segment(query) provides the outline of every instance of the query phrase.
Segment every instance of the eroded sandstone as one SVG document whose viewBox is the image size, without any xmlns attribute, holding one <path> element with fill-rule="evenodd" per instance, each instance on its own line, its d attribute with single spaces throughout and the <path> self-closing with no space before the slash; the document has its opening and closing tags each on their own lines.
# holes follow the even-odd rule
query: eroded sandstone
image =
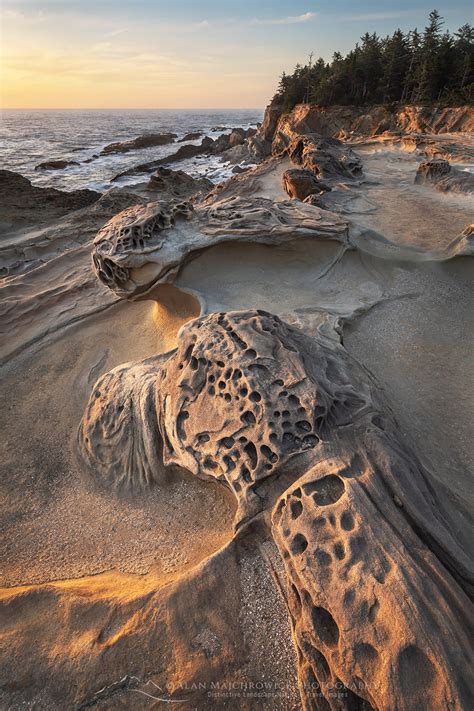
<svg viewBox="0 0 474 711">
<path fill-rule="evenodd" d="M 375 382 L 339 345 L 320 336 L 310 338 L 265 311 L 217 313 L 188 323 L 181 331 L 177 351 L 141 363 L 122 366 L 97 381 L 83 420 L 78 443 L 93 473 L 111 485 L 140 486 L 163 480 L 167 467 L 180 465 L 202 479 L 220 479 L 233 491 L 238 502 L 235 527 L 251 537 L 250 521 L 272 510 L 271 532 L 285 564 L 288 602 L 298 656 L 298 674 L 303 708 L 339 709 L 342 703 L 330 692 L 339 684 L 346 696 L 342 708 L 391 709 L 465 709 L 470 704 L 470 624 L 468 593 L 473 589 L 472 563 L 451 531 L 447 514 L 434 492 L 430 476 L 401 438 Z"/>
<path fill-rule="evenodd" d="M 276 245 L 304 237 L 336 240 L 348 245 L 348 222 L 335 214 L 293 201 L 276 202 L 263 198 L 230 197 L 225 199 L 201 203 L 194 206 L 190 202 L 152 203 L 132 207 L 118 214 L 101 229 L 94 240 L 93 263 L 95 271 L 101 281 L 119 296 L 130 296 L 142 293 L 158 282 L 170 281 L 192 254 L 218 242 L 235 240 Z"/>
<path fill-rule="evenodd" d="M 419 165 L 415 179 L 415 184 L 427 185 L 431 185 L 441 192 L 451 192 L 470 193 L 474 192 L 474 175 L 469 172 L 460 170 L 452 167 L 448 161 L 443 159 L 432 159 L 434 160 L 424 161 Z"/>
</svg>

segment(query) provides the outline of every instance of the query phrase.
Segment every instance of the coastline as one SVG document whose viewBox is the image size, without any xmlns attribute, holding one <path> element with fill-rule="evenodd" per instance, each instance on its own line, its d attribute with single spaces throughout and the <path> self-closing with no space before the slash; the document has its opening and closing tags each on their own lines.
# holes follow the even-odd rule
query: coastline
<svg viewBox="0 0 474 711">
<path fill-rule="evenodd" d="M 72 210 L 45 189 L 20 184 L 0 220 L 9 229 L 0 244 L 2 305 L 3 433 L 3 529 L 9 542 L 2 555 L 1 609 L 15 644 L 15 664 L 26 668 L 19 685 L 4 692 L 7 703 L 36 703 L 41 709 L 130 706 L 155 684 L 171 699 L 205 709 L 210 685 L 269 682 L 272 710 L 308 708 L 307 669 L 328 670 L 318 694 L 358 673 L 366 684 L 350 693 L 364 695 L 373 674 L 378 709 L 388 700 L 398 661 L 407 657 L 429 672 L 423 693 L 433 709 L 446 688 L 462 709 L 465 632 L 457 627 L 464 612 L 472 492 L 468 373 L 472 346 L 467 335 L 472 318 L 472 193 L 437 190 L 437 182 L 414 183 L 421 164 L 444 155 L 453 170 L 474 170 L 474 134 L 383 130 L 334 138 L 342 128 L 336 120 L 324 136 L 311 123 L 320 120 L 304 107 L 280 119 L 268 112 L 257 132 L 222 152 L 204 154 L 135 175 Z M 199 164 L 229 156 L 247 170 L 214 185 L 202 182 Z M 237 479 L 228 457 L 252 470 L 252 448 L 236 450 L 239 435 L 258 445 L 262 479 Z M 151 148 L 153 162 L 184 145 L 200 145 L 204 136 L 185 143 L 177 143 Z M 186 405 L 187 418 L 172 414 L 190 383 L 199 395 Z M 210 400 L 199 379 L 212 376 L 223 397 Z M 360 640 L 392 661 L 375 668 Z M 336 522 L 325 538 L 311 522 L 332 515 Z M 1 664 L 11 679 L 16 673 L 6 645 Z M 418 685 L 403 688 L 405 704 L 417 703 Z M 455 632 L 436 643 L 446 613 Z M 395 640 L 385 622 L 396 614 L 402 634 Z M 248 381 L 245 396 L 233 388 L 239 369 Z M 283 463 L 273 478 L 266 467 L 273 452 Z M 330 414 L 324 423 L 316 422 L 316 408 L 327 401 Z M 219 376 L 207 369 L 220 360 L 223 342 L 226 361 Z M 274 394 L 274 379 L 289 381 L 286 395 Z M 135 229 L 136 245 L 122 241 L 129 225 Z M 246 421 L 233 411 L 246 395 Z M 139 151 L 131 155 L 133 167 L 150 158 Z M 241 708 L 242 698 L 225 696 L 229 708 Z M 378 519 L 365 490 L 385 512 Z M 310 414 L 293 414 L 297 397 Z M 298 440 L 292 451 L 284 421 Z M 204 469 L 209 458 L 226 466 Z M 337 632 L 321 610 L 330 610 Z M 399 597 L 410 600 L 409 616 Z M 148 228 L 151 242 L 139 243 Z M 129 129 L 124 142 L 139 134 Z M 317 486 L 330 477 L 327 490 Z"/>
</svg>

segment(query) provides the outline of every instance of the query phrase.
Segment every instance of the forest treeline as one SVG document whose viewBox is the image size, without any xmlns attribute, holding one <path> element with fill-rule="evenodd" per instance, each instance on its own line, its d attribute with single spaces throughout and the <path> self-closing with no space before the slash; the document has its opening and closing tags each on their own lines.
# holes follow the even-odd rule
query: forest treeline
<svg viewBox="0 0 474 711">
<path fill-rule="evenodd" d="M 453 33 L 443 30 L 443 19 L 436 9 L 430 13 L 428 24 L 422 33 L 416 29 L 404 34 L 399 28 L 392 36 L 382 37 L 367 32 L 345 57 L 339 52 L 334 53 L 332 60 L 329 64 L 321 58 L 314 62 L 312 54 L 305 66 L 297 65 L 292 74 L 282 74 L 274 101 L 283 105 L 284 111 L 290 111 L 296 104 L 309 102 L 323 105 L 406 104 L 452 106 L 474 103 L 474 27 L 467 23 Z"/>
</svg>

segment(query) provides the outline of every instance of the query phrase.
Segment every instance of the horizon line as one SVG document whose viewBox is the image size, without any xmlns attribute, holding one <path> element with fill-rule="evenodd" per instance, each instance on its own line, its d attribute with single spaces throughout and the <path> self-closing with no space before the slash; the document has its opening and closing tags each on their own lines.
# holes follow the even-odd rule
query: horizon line
<svg viewBox="0 0 474 711">
<path fill-rule="evenodd" d="M 206 107 L 123 107 L 40 107 L 37 106 L 33 107 L 0 107 L 0 111 L 11 110 L 41 110 L 45 111 L 64 110 L 91 110 L 89 111 L 98 110 L 133 110 L 156 111 L 162 110 L 165 111 L 176 111 L 191 110 L 195 111 L 236 110 L 252 111 L 257 110 L 263 110 L 266 106 L 260 107 Z"/>
</svg>

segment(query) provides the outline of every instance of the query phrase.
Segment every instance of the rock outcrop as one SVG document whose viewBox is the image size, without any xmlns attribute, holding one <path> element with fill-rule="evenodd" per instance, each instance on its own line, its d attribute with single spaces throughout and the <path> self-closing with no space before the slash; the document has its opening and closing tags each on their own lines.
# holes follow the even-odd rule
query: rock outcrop
<svg viewBox="0 0 474 711">
<path fill-rule="evenodd" d="M 51 161 L 46 161 L 39 164 L 35 167 L 35 171 L 44 170 L 61 170 L 67 167 L 74 165 L 79 165 L 78 161 L 64 160 L 49 160 Z"/>
<path fill-rule="evenodd" d="M 272 143 L 278 122 L 283 112 L 283 106 L 274 100 L 265 108 L 264 118 L 261 125 L 258 128 L 254 137 L 249 140 L 249 147 L 252 153 L 257 157 L 263 158 L 269 156 L 272 151 Z"/>
<path fill-rule="evenodd" d="M 230 133 L 220 135 L 215 141 L 213 149 L 215 153 L 220 153 L 244 144 L 248 138 L 253 137 L 256 133 L 256 129 L 252 128 L 244 129 L 239 127 L 237 128 L 233 128 Z"/>
<path fill-rule="evenodd" d="M 165 483 L 167 468 L 180 465 L 202 479 L 218 479 L 231 489 L 238 503 L 234 527 L 251 539 L 251 523 L 263 517 L 277 545 L 286 570 L 286 595 L 298 657 L 298 675 L 303 709 L 349 709 L 466 709 L 472 704 L 471 677 L 472 632 L 468 593 L 472 593 L 474 579 L 471 561 L 454 536 L 441 502 L 436 499 L 429 475 L 403 440 L 374 380 L 336 343 L 319 336 L 312 338 L 263 311 L 216 313 L 190 322 L 181 330 L 177 350 L 139 363 L 121 366 L 102 377 L 95 385 L 78 434 L 81 452 L 95 477 L 112 486 L 146 487 L 155 482 Z"/>
<path fill-rule="evenodd" d="M 159 134 L 145 134 L 131 140 L 122 142 L 115 142 L 104 147 L 99 155 L 106 155 L 118 153 L 125 153 L 136 150 L 173 143 L 178 134 L 172 133 L 161 133 Z"/>
<path fill-rule="evenodd" d="M 328 191 L 331 189 L 327 184 L 317 179 L 313 171 L 305 169 L 288 169 L 283 175 L 283 184 L 285 191 L 291 198 L 295 198 L 304 201 L 309 195 L 317 194 Z"/>
<path fill-rule="evenodd" d="M 428 184 L 433 186 L 438 190 L 442 192 L 447 192 L 474 193 L 474 175 L 469 172 L 460 170 L 452 167 L 447 160 L 440 159 L 436 159 L 422 162 L 419 166 L 415 178 L 415 183 L 424 185 Z"/>
<path fill-rule="evenodd" d="M 93 264 L 96 274 L 103 283 L 121 297 L 137 295 L 146 291 L 156 283 L 170 281 L 192 254 L 219 241 L 242 241 L 276 245 L 306 237 L 336 240 L 348 245 L 348 222 L 335 214 L 293 201 L 274 202 L 268 199 L 232 197 L 193 206 L 190 202 L 150 203 L 146 206 L 138 205 L 124 210 L 109 221 L 97 234 L 93 249 Z"/>
<path fill-rule="evenodd" d="M 186 134 L 180 139 L 179 138 L 178 142 L 183 142 L 195 140 L 199 139 L 202 135 L 202 131 L 197 131 L 195 132 L 190 132 Z"/>
<path fill-rule="evenodd" d="M 362 175 L 362 164 L 360 159 L 347 145 L 336 139 L 324 138 L 312 134 L 294 138 L 287 146 L 283 145 L 276 147 L 277 153 L 286 153 L 292 162 L 298 164 L 303 168 L 312 171 L 317 178 L 337 180 L 358 178 Z"/>
<path fill-rule="evenodd" d="M 138 175 L 152 171 L 160 166 L 186 159 L 192 158 L 199 155 L 211 154 L 214 144 L 213 138 L 204 137 L 199 145 L 189 144 L 181 146 L 177 151 L 169 155 L 159 159 L 140 164 L 124 171 L 113 177 L 113 182 L 123 177 Z"/>
<path fill-rule="evenodd" d="M 383 106 L 364 107 L 344 106 L 331 106 L 327 107 L 311 104 L 299 104 L 290 112 L 280 116 L 272 134 L 272 140 L 277 147 L 283 141 L 286 145 L 299 136 L 313 133 L 323 137 L 345 137 L 379 135 L 387 131 L 409 133 L 427 133 L 431 134 L 457 132 L 474 132 L 474 107 L 445 108 L 406 106 L 392 112 Z M 269 110 L 268 120 L 263 123 L 268 126 L 266 133 L 267 139 L 275 122 L 275 108 Z"/>
<path fill-rule="evenodd" d="M 249 137 L 254 135 L 256 129 L 250 128 L 246 130 L 239 128 L 232 130 L 230 134 L 223 134 L 215 139 L 205 136 L 199 145 L 189 144 L 182 146 L 175 152 L 163 158 L 141 164 L 125 171 L 117 175 L 112 179 L 115 181 L 122 177 L 141 174 L 151 171 L 159 166 L 201 155 L 212 154 L 218 154 L 244 144 Z"/>
<path fill-rule="evenodd" d="M 180 170 L 176 171 L 162 166 L 157 169 L 151 176 L 148 182 L 147 187 L 148 191 L 160 193 L 160 197 L 181 198 L 188 198 L 206 194 L 212 189 L 213 185 L 212 181 L 204 177 L 199 178 L 195 178 Z"/>
<path fill-rule="evenodd" d="M 6 170 L 0 170 L 0 230 L 4 234 L 10 231 L 30 225 L 42 224 L 51 220 L 92 204 L 100 198 L 100 193 L 88 189 L 84 189 L 67 192 L 52 188 L 44 188 L 33 185 L 30 180 L 17 173 Z"/>
</svg>

